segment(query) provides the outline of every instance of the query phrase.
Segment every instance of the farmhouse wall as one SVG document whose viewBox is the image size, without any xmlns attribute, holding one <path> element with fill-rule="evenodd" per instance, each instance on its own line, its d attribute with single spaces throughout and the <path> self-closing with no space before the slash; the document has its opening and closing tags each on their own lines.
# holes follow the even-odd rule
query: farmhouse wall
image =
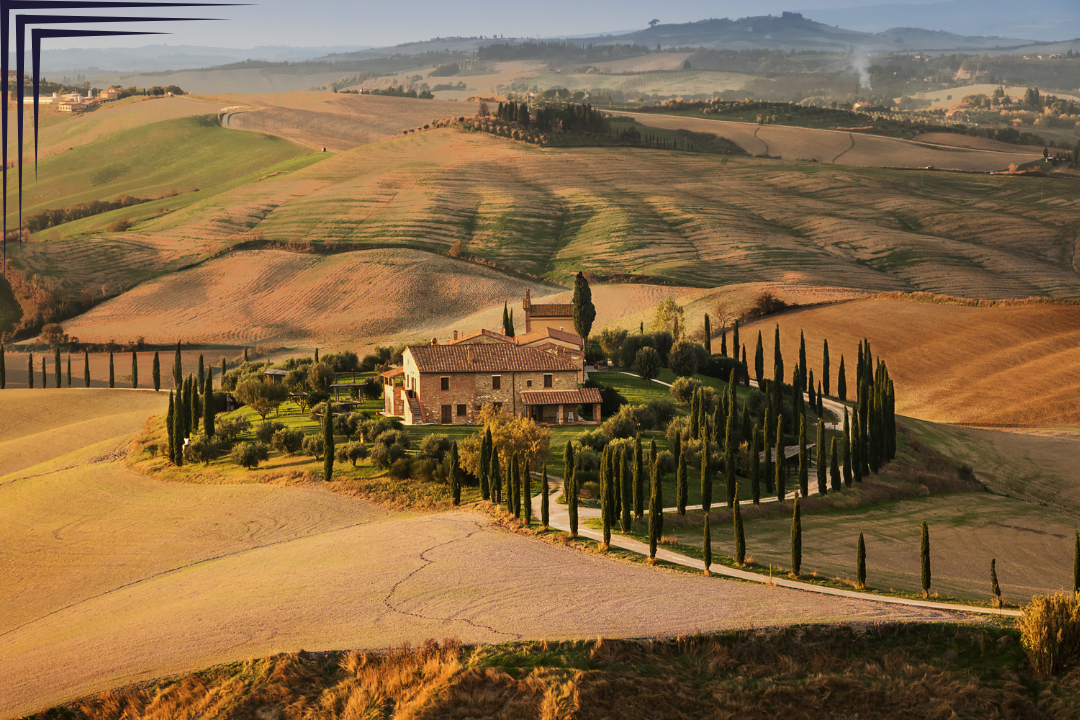
<svg viewBox="0 0 1080 720">
<path fill-rule="evenodd" d="M 492 403 L 501 403 L 504 410 L 519 416 L 524 413 L 524 406 L 520 398 L 520 393 L 528 390 L 544 390 L 544 375 L 552 375 L 552 390 L 577 390 L 578 374 L 574 371 L 480 373 L 418 373 L 414 365 L 412 371 L 406 371 L 406 387 L 417 391 L 424 423 L 442 424 L 443 418 L 442 412 L 443 406 L 451 406 L 451 424 L 472 424 L 476 422 L 483 406 Z M 493 376 L 500 376 L 500 389 L 493 389 Z M 442 378 L 449 378 L 449 390 L 442 390 Z M 465 405 L 465 415 L 458 415 L 458 405 Z"/>
</svg>

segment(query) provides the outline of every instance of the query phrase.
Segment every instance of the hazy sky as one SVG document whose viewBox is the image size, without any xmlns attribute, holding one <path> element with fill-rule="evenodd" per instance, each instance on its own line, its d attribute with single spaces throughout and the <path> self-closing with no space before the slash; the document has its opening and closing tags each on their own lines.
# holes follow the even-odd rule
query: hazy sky
<svg viewBox="0 0 1080 720">
<path fill-rule="evenodd" d="M 468 0 L 464 3 L 445 0 L 407 0 L 395 2 L 356 2 L 352 0 L 261 0 L 252 6 L 220 8 L 198 11 L 172 10 L 170 14 L 229 18 L 224 22 L 173 23 L 147 27 L 167 31 L 172 35 L 128 39 L 112 38 L 100 40 L 47 40 L 47 47 L 110 47 L 153 44 L 196 45 L 228 47 L 253 47 L 263 45 L 321 46 L 359 45 L 384 46 L 441 36 L 468 35 L 547 36 L 641 29 L 654 17 L 664 22 L 685 22 L 714 17 L 741 17 L 749 15 L 779 14 L 782 10 L 828 8 L 871 5 L 875 0 L 761 0 L 753 3 L 730 0 L 548 0 L 540 5 L 503 0 Z M 921 0 L 907 0 L 912 4 L 923 4 Z"/>
</svg>

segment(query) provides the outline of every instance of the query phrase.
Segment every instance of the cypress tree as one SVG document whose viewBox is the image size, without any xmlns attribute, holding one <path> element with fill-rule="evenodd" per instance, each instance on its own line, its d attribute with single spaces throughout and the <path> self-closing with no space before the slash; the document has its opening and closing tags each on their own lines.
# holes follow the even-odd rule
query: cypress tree
<svg viewBox="0 0 1080 720">
<path fill-rule="evenodd" d="M 159 352 L 155 351 L 152 366 L 152 379 L 155 391 L 156 392 L 160 391 L 161 382 L 160 369 L 160 361 Z"/>
<path fill-rule="evenodd" d="M 733 359 L 737 361 L 739 360 L 739 351 L 741 346 L 740 341 L 739 321 L 737 317 L 733 322 L 732 354 Z"/>
<path fill-rule="evenodd" d="M 613 493 L 612 514 L 612 523 L 614 527 L 619 521 L 619 517 L 621 513 L 622 499 L 622 484 L 620 472 L 623 462 L 623 456 L 624 448 L 621 442 L 613 452 L 612 457 L 612 466 L 611 481 Z"/>
<path fill-rule="evenodd" d="M 1000 608 L 1003 604 L 996 571 L 996 557 L 990 561 L 990 572 L 992 592 L 996 602 L 996 605 Z"/>
<path fill-rule="evenodd" d="M 924 597 L 929 597 L 929 592 L 931 585 L 930 543 L 927 524 L 924 520 L 921 525 L 921 546 L 920 550 L 921 572 L 921 578 Z"/>
<path fill-rule="evenodd" d="M 676 482 L 677 506 L 677 511 L 679 515 L 685 516 L 686 512 L 686 506 L 688 497 L 686 460 L 684 450 L 680 447 L 678 455 Z"/>
<path fill-rule="evenodd" d="M 114 358 L 114 354 L 111 350 L 109 353 L 109 388 L 111 389 L 115 387 L 115 377 Z"/>
<path fill-rule="evenodd" d="M 841 476 L 838 461 L 838 448 L 837 437 L 831 438 L 830 455 L 830 466 L 829 468 L 830 482 L 833 492 L 838 492 L 841 488 Z"/>
<path fill-rule="evenodd" d="M 333 413 L 332 402 L 328 399 L 325 406 L 323 429 L 324 451 L 324 481 L 330 482 L 332 478 L 335 455 L 335 447 L 333 424 Z M 451 481 L 452 495 L 454 492 L 453 487 L 456 481 L 456 469 L 455 465 L 457 460 L 456 441 L 451 448 Z M 458 504 L 460 496 L 458 491 L 454 504 Z"/>
<path fill-rule="evenodd" d="M 785 453 L 785 447 L 783 443 L 783 419 L 778 417 L 777 426 L 775 452 L 774 464 L 775 468 L 775 484 L 778 500 L 781 503 L 785 501 L 786 492 L 785 483 L 786 479 L 785 474 L 785 466 L 786 462 Z"/>
<path fill-rule="evenodd" d="M 186 435 L 185 431 L 184 410 L 180 392 L 178 392 L 173 415 L 173 431 L 174 453 L 173 461 L 176 466 L 183 466 L 183 454 L 184 442 Z"/>
<path fill-rule="evenodd" d="M 503 333 L 509 336 L 509 317 L 508 304 L 504 300 L 504 310 L 502 320 Z"/>
<path fill-rule="evenodd" d="M 800 391 L 804 393 L 807 391 L 807 372 L 806 351 L 804 334 L 801 330 L 800 333 L 799 366 L 801 369 L 801 380 Z"/>
<path fill-rule="evenodd" d="M 489 474 L 492 438 L 491 436 L 490 427 L 488 427 L 482 439 L 480 455 L 479 479 L 481 495 L 482 499 L 486 501 L 490 499 Z"/>
<path fill-rule="evenodd" d="M 574 455 L 571 443 L 568 439 L 564 453 L 564 494 L 567 500 L 568 508 L 568 515 L 571 537 L 575 539 L 578 535 L 578 493 L 576 481 L 574 463 Z"/>
<path fill-rule="evenodd" d="M 750 387 L 749 372 L 749 367 L 747 363 L 747 357 L 746 348 L 744 344 L 741 353 L 741 362 L 745 371 L 745 383 L 746 387 Z"/>
<path fill-rule="evenodd" d="M 133 349 L 131 359 L 131 376 L 132 388 L 135 389 L 138 387 L 138 364 L 136 352 Z"/>
<path fill-rule="evenodd" d="M 750 445 L 750 477 L 752 492 L 752 501 L 754 505 L 759 505 L 761 492 L 760 483 L 760 441 L 759 428 L 755 425 L 752 431 L 752 437 Z"/>
<path fill-rule="evenodd" d="M 489 467 L 490 495 L 492 503 L 497 506 L 501 504 L 502 483 L 501 474 L 501 466 L 498 454 L 498 450 L 493 445 L 490 458 Z M 569 502 L 570 495 L 569 492 L 569 474 L 565 481 L 566 483 L 564 489 Z"/>
<path fill-rule="evenodd" d="M 0 343 L 0 389 L 6 389 L 6 373 L 5 352 L 5 348 L 3 343 Z"/>
<path fill-rule="evenodd" d="M 737 499 L 733 507 L 733 511 L 735 543 L 735 552 L 734 559 L 737 565 L 742 566 L 745 564 L 746 552 L 746 548 L 743 523 L 741 516 L 740 504 Z"/>
<path fill-rule="evenodd" d="M 635 438 L 633 481 L 634 479 L 634 514 L 637 519 L 643 518 L 644 514 L 644 479 L 643 456 L 640 435 Z"/>
<path fill-rule="evenodd" d="M 838 371 L 837 392 L 837 396 L 842 402 L 846 402 L 847 398 L 846 375 L 844 360 L 844 356 L 842 354 Z"/>
<path fill-rule="evenodd" d="M 764 378 L 764 356 L 761 330 L 759 330 L 755 354 L 755 373 L 759 388 L 761 388 Z"/>
<path fill-rule="evenodd" d="M 830 367 L 829 348 L 827 338 L 824 341 L 823 354 L 822 377 L 824 393 L 826 396 L 830 396 Z"/>
<path fill-rule="evenodd" d="M 175 449 L 174 426 L 174 399 L 172 391 L 170 391 L 168 409 L 166 422 L 168 453 L 169 462 L 175 462 Z"/>
<path fill-rule="evenodd" d="M 198 363 L 198 370 L 197 374 L 198 386 L 201 387 L 205 384 L 205 376 L 204 357 L 200 353 Z M 318 361 L 316 358 L 316 364 Z"/>
<path fill-rule="evenodd" d="M 816 402 L 816 413 L 819 418 L 824 416 L 823 415 L 824 410 L 823 405 L 823 399 L 821 384 L 819 380 Z"/>
<path fill-rule="evenodd" d="M 711 338 L 712 338 L 710 322 L 710 318 L 707 312 L 704 316 L 704 346 L 707 354 L 711 356 L 712 352 Z"/>
<path fill-rule="evenodd" d="M 708 514 L 711 508 L 712 492 L 712 474 L 709 450 L 707 441 L 703 440 L 701 446 L 700 460 L 701 464 L 700 471 L 700 490 L 702 509 L 703 513 Z"/>
<path fill-rule="evenodd" d="M 34 389 L 34 377 L 33 354 L 31 350 L 28 355 L 28 385 L 29 389 Z"/>
<path fill-rule="evenodd" d="M 809 387 L 808 392 L 808 402 L 812 411 L 816 412 L 817 402 L 813 380 L 813 374 L 811 369 L 808 384 Z"/>
<path fill-rule="evenodd" d="M 777 323 L 775 327 L 774 346 L 774 368 L 776 373 L 778 384 L 783 381 L 784 373 L 784 365 L 780 342 L 780 329 Z"/>
<path fill-rule="evenodd" d="M 524 460 L 522 470 L 522 495 L 523 513 L 526 526 L 531 525 L 532 519 L 531 474 L 528 460 Z M 459 485 L 458 495 L 460 496 L 460 483 Z"/>
<path fill-rule="evenodd" d="M 762 475 L 764 479 L 766 492 L 770 494 L 774 493 L 772 462 L 772 445 L 770 439 L 771 417 L 769 408 L 766 406 L 764 414 L 764 419 L 762 429 L 761 445 L 764 452 Z"/>
<path fill-rule="evenodd" d="M 860 533 L 858 541 L 857 554 L 857 581 L 860 588 L 866 589 L 866 551 L 863 533 Z"/>
<path fill-rule="evenodd" d="M 223 382 L 225 377 L 227 369 L 227 364 L 226 360 L 224 356 L 222 356 L 221 359 L 219 375 Z"/>
<path fill-rule="evenodd" d="M 621 510 L 621 528 L 624 533 L 629 533 L 632 526 L 632 490 L 631 485 L 632 479 L 628 456 L 632 451 L 624 445 L 623 450 L 620 454 L 620 478 L 622 503 Z"/>
<path fill-rule="evenodd" d="M 249 360 L 248 348 L 246 346 L 243 350 L 243 363 L 247 363 Z M 317 359 L 318 355 L 318 350 L 316 347 L 316 364 L 318 361 Z"/>
<path fill-rule="evenodd" d="M 88 351 L 84 349 L 84 386 L 88 389 L 90 386 L 90 373 L 88 355 Z"/>
<path fill-rule="evenodd" d="M 520 518 L 520 499 L 519 494 L 520 479 L 518 463 L 518 456 L 514 453 L 509 460 L 509 466 L 507 474 L 507 483 L 506 494 L 507 498 L 508 512 L 516 518 Z"/>
<path fill-rule="evenodd" d="M 861 456 L 862 447 L 862 443 L 859 430 L 860 426 L 858 412 L 859 412 L 857 407 L 853 409 L 850 446 L 847 461 L 852 467 L 852 472 L 855 482 L 861 483 L 863 478 L 863 468 Z"/>
<path fill-rule="evenodd" d="M 71 360 L 70 352 L 67 357 L 66 368 L 67 387 L 71 389 L 72 383 Z"/>
<path fill-rule="evenodd" d="M 601 460 L 600 477 L 601 500 L 600 504 L 603 534 L 601 548 L 606 550 L 610 547 L 611 529 L 611 514 L 610 510 L 612 499 L 612 481 L 610 465 L 612 450 L 609 446 L 604 449 Z"/>
<path fill-rule="evenodd" d="M 41 358 L 41 368 L 42 388 L 46 390 L 48 386 L 47 383 L 48 378 L 46 370 L 46 359 L 44 355 Z"/>
<path fill-rule="evenodd" d="M 661 502 L 660 481 L 657 462 L 651 463 L 650 482 L 649 531 L 650 559 L 655 561 L 658 540 L 662 532 L 662 513 Z"/>
<path fill-rule="evenodd" d="M 213 387 L 212 368 L 208 368 L 205 380 L 202 405 L 203 407 L 203 422 L 204 434 L 209 437 L 213 437 L 215 433 L 215 419 Z"/>
<path fill-rule="evenodd" d="M 736 441 L 735 422 L 734 418 L 737 411 L 737 402 L 735 396 L 735 371 L 732 370 L 729 377 L 728 392 L 728 410 L 725 434 L 725 448 L 724 452 L 725 476 L 727 488 L 727 498 L 729 508 L 737 501 L 737 494 L 734 451 Z"/>
<path fill-rule="evenodd" d="M 55 387 L 59 389 L 62 387 L 62 373 L 60 351 L 58 346 L 54 350 L 54 375 Z"/>
<path fill-rule="evenodd" d="M 712 563 L 712 558 L 711 535 L 709 514 L 707 512 L 704 517 L 703 548 L 703 559 L 705 568 L 704 571 L 705 575 L 710 575 L 710 567 Z"/>
<path fill-rule="evenodd" d="M 850 458 L 850 430 L 848 412 L 845 406 L 844 413 L 843 440 L 844 461 L 842 472 L 844 482 L 847 487 L 851 487 L 852 483 L 852 464 Z"/>
<path fill-rule="evenodd" d="M 799 450 L 798 461 L 798 474 L 801 494 L 804 498 L 808 496 L 808 462 L 806 440 L 805 415 L 800 415 L 799 420 L 799 429 L 798 446 Z"/>
<path fill-rule="evenodd" d="M 190 396 L 189 400 L 190 404 L 190 420 L 189 431 L 193 434 L 198 430 L 199 422 L 201 417 L 199 392 L 200 390 L 195 377 L 192 375 L 188 377 L 190 389 L 189 390 Z"/>
<path fill-rule="evenodd" d="M 1076 531 L 1074 550 L 1074 567 L 1073 571 L 1074 577 L 1074 593 L 1080 593 L 1080 531 Z"/>
<path fill-rule="evenodd" d="M 181 348 L 180 342 L 178 342 L 176 348 L 172 373 L 173 375 L 174 388 L 178 390 L 180 389 L 183 382 Z M 245 361 L 246 359 L 246 348 L 245 350 Z"/>
<path fill-rule="evenodd" d="M 827 470 L 826 463 L 827 457 L 824 451 L 824 423 L 820 421 L 817 424 L 817 432 L 815 454 L 816 458 L 818 491 L 820 495 L 824 495 L 828 493 L 827 481 Z"/>
<path fill-rule="evenodd" d="M 320 362 L 319 357 L 319 349 L 317 346 L 314 350 L 314 361 L 316 365 Z M 245 350 L 245 361 L 247 360 L 246 349 Z"/>
<path fill-rule="evenodd" d="M 799 576 L 801 571 L 802 549 L 802 537 L 801 518 L 799 498 L 796 494 L 794 505 L 791 530 L 791 552 L 792 574 L 797 577 Z"/>
<path fill-rule="evenodd" d="M 546 468 L 546 461 L 543 465 L 541 487 L 542 485 L 541 512 L 541 525 L 545 531 L 549 525 L 549 502 L 550 488 Z"/>
<path fill-rule="evenodd" d="M 726 357 L 728 356 L 727 347 L 727 330 L 726 326 L 722 328 L 721 335 L 721 343 L 720 352 L 721 356 Z"/>
<path fill-rule="evenodd" d="M 694 390 L 691 397 L 690 403 L 689 426 L 689 435 L 690 439 L 698 439 L 700 426 L 700 390 Z"/>
</svg>

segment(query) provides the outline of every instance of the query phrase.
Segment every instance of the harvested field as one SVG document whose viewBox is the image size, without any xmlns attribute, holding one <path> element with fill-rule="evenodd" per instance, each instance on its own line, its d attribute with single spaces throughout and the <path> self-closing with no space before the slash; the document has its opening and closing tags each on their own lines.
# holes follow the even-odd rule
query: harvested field
<svg viewBox="0 0 1080 720">
<path fill-rule="evenodd" d="M 240 112 L 229 117 L 228 122 L 230 128 L 260 132 L 281 136 L 303 145 L 319 149 L 324 147 L 332 151 L 341 151 L 393 137 L 404 130 L 421 127 L 435 119 L 475 115 L 477 103 L 318 92 L 297 92 L 292 93 L 237 95 L 222 96 L 221 101 L 232 105 L 247 104 L 259 109 L 251 112 Z"/>
<path fill-rule="evenodd" d="M 1006 145 L 1008 151 L 954 147 L 931 147 L 911 141 L 859 133 L 778 125 L 769 125 L 708 119 L 619 112 L 650 126 L 669 129 L 682 128 L 693 131 L 717 134 L 735 142 L 752 155 L 765 154 L 790 160 L 809 160 L 820 163 L 875 167 L 919 168 L 933 166 L 937 168 L 983 172 L 1006 170 L 1011 163 L 1022 164 L 1041 158 L 1041 148 L 1027 148 Z"/>
<path fill-rule="evenodd" d="M 1006 153 L 1016 153 L 1019 147 L 1015 145 L 987 138 L 964 135 L 956 133 L 935 132 L 921 134 L 913 138 L 913 142 L 925 143 L 934 145 L 955 147 Z"/>
<path fill-rule="evenodd" d="M 541 298 L 560 288 L 517 279 L 490 268 L 420 251 L 386 248 L 320 256 L 272 250 L 238 252 L 144 284 L 115 299 L 105 302 L 65 325 L 65 330 L 85 341 L 106 341 L 110 338 L 144 336 L 150 343 L 166 343 L 175 337 L 191 343 L 240 345 L 269 342 L 292 345 L 350 346 L 386 341 L 398 336 L 426 340 L 449 323 L 506 302 L 519 304 L 526 287 L 533 287 L 534 297 Z M 477 329 L 466 322 L 459 330 Z"/>
<path fill-rule="evenodd" d="M 141 224 L 136 231 L 51 243 L 33 243 L 9 249 L 18 267 L 55 278 L 74 290 L 126 289 L 150 277 L 195 263 L 259 232 L 267 241 L 351 246 L 399 244 L 446 252 L 459 241 L 465 253 L 499 265 L 566 284 L 576 270 L 647 275 L 685 286 L 707 287 L 752 282 L 844 288 L 855 291 L 920 290 L 979 298 L 1080 295 L 1073 258 L 1080 212 L 1080 187 L 1054 179 L 911 172 L 637 149 L 542 149 L 499 138 L 446 129 L 364 146 L 283 175 L 271 175 Z"/>
<path fill-rule="evenodd" d="M 743 327 L 741 337 L 752 363 L 757 332 L 762 331 L 766 359 L 771 363 L 775 323 L 779 323 L 787 372 L 797 363 L 800 331 L 805 332 L 808 364 L 820 380 L 823 340 L 829 340 L 833 394 L 841 355 L 845 356 L 849 398 L 854 396 L 854 367 L 859 340 L 869 338 L 874 356 L 885 360 L 896 387 L 898 413 L 936 422 L 1060 427 L 1080 425 L 1080 306 L 1050 304 L 1012 305 L 984 308 L 899 300 L 860 300 L 781 314 Z"/>
<path fill-rule="evenodd" d="M 0 596 L 7 598 L 0 619 L 0 673 L 5 679 L 0 715 L 18 715 L 105 687 L 275 652 L 349 647 L 373 649 L 452 634 L 467 642 L 663 635 L 794 623 L 956 619 L 951 613 L 890 606 L 650 569 L 505 533 L 494 528 L 484 516 L 463 512 L 414 517 L 392 515 L 360 500 L 305 486 L 171 484 L 131 473 L 119 462 L 88 462 L 101 456 L 100 446 L 0 477 Z M 75 391 L 60 391 L 37 399 L 62 406 Z"/>
</svg>

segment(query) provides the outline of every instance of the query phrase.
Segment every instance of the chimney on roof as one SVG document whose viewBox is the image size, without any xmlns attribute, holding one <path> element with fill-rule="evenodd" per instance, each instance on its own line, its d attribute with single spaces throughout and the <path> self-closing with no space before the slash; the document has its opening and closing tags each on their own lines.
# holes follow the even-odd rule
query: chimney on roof
<svg viewBox="0 0 1080 720">
<path fill-rule="evenodd" d="M 438 344 L 438 341 L 436 337 L 433 337 L 430 342 L 430 345 L 434 346 Z"/>
<path fill-rule="evenodd" d="M 467 345 L 467 364 L 474 364 L 474 360 L 473 345 Z"/>
<path fill-rule="evenodd" d="M 523 309 L 528 310 L 531 308 L 531 300 L 530 289 L 527 287 L 523 304 Z"/>
<path fill-rule="evenodd" d="M 459 334 L 457 330 L 454 330 L 453 333 L 453 340 L 456 341 L 458 340 Z"/>
</svg>

